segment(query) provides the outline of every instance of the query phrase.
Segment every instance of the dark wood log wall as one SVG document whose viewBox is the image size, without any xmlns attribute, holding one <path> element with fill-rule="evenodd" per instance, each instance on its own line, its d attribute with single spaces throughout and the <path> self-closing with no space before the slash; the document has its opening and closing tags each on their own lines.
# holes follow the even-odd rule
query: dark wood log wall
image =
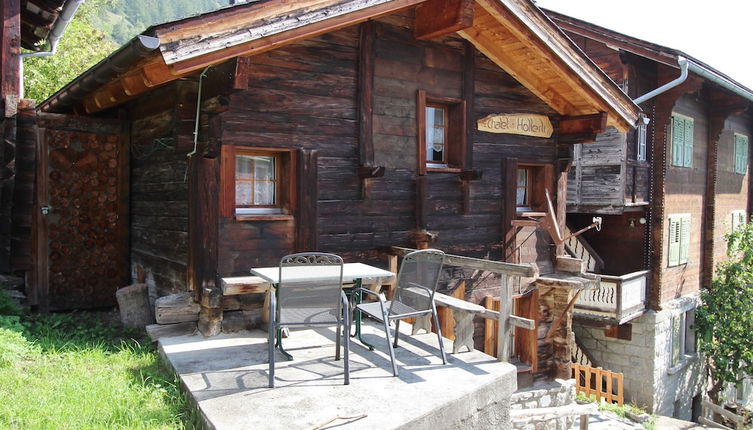
<svg viewBox="0 0 753 430">
<path fill-rule="evenodd" d="M 502 222 L 502 200 L 513 197 L 502 194 L 502 159 L 512 157 L 523 163 L 555 163 L 555 140 L 475 132 L 475 121 L 491 113 L 527 112 L 555 115 L 548 107 L 485 57 L 473 50 L 470 59 L 465 41 L 452 36 L 429 42 L 414 40 L 412 11 L 374 21 L 373 149 L 375 166 L 385 166 L 384 176 L 370 179 L 370 193 L 364 198 L 358 173 L 361 158 L 358 98 L 359 28 L 352 27 L 252 57 L 248 67 L 248 89 L 232 94 L 227 112 L 221 113 L 222 144 L 252 147 L 318 149 L 316 220 L 317 249 L 341 254 L 347 259 L 383 263 L 376 248 L 392 245 L 413 246 L 412 235 L 417 226 L 416 211 L 422 208 L 424 228 L 438 235 L 432 245 L 456 253 L 501 258 Z M 472 164 L 465 167 L 483 172 L 480 180 L 470 182 L 467 215 L 464 211 L 463 183 L 459 173 L 430 172 L 424 177 L 426 202 L 417 202 L 416 92 L 421 89 L 431 96 L 461 99 L 468 90 L 468 62 L 472 62 L 475 78 L 473 108 L 468 123 L 472 129 Z M 300 250 L 301 220 L 240 221 L 231 216 L 219 218 L 218 274 L 246 274 L 249 267 L 276 264 L 284 253 Z M 523 252 L 526 260 L 551 260 L 551 250 L 546 237 L 527 231 L 519 243 L 532 250 Z"/>
<path fill-rule="evenodd" d="M 188 257 L 188 204 L 187 153 L 192 150 L 193 112 L 195 104 L 195 84 L 190 82 L 180 82 L 155 91 L 129 106 L 129 118 L 131 122 L 132 165 L 131 176 L 131 267 L 141 265 L 151 274 L 160 296 L 185 290 L 187 284 L 186 273 Z"/>
</svg>

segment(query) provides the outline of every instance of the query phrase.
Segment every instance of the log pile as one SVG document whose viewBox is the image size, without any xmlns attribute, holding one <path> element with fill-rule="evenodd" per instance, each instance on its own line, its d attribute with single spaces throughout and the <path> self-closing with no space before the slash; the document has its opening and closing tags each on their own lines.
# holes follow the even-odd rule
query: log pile
<svg viewBox="0 0 753 430">
<path fill-rule="evenodd" d="M 49 147 L 49 201 L 51 208 L 47 217 L 49 224 L 49 237 L 50 291 L 51 301 L 81 301 L 87 303 L 111 303 L 117 285 L 112 285 L 113 280 L 121 278 L 122 266 L 119 245 L 120 226 L 118 180 L 117 171 L 119 160 L 118 136 L 46 129 L 46 137 Z"/>
</svg>

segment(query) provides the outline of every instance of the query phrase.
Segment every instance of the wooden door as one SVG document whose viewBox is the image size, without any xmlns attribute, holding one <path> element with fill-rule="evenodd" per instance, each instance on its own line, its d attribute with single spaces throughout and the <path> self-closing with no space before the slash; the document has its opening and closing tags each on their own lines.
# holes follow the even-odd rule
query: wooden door
<svg viewBox="0 0 753 430">
<path fill-rule="evenodd" d="M 40 311 L 105 307 L 115 305 L 115 291 L 129 281 L 128 234 L 128 143 L 124 125 L 121 121 L 75 117 L 52 114 L 39 114 L 39 131 L 36 220 L 35 225 L 37 271 L 34 281 Z"/>
</svg>

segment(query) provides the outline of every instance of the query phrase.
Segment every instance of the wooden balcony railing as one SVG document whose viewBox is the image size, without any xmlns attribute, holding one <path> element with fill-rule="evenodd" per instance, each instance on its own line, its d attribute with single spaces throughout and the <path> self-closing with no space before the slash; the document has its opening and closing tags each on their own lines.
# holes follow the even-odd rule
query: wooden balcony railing
<svg viewBox="0 0 753 430">
<path fill-rule="evenodd" d="M 643 314 L 646 306 L 646 296 L 648 289 L 649 270 L 644 270 L 620 276 L 600 275 L 600 287 L 592 290 L 584 291 L 580 296 L 574 306 L 574 317 L 581 318 L 607 320 L 617 324 L 625 323 Z"/>
</svg>

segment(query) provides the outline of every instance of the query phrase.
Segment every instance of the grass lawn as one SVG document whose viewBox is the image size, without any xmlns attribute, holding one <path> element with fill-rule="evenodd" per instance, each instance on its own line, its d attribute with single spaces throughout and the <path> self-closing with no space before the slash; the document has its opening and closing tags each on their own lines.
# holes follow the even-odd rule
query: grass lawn
<svg viewBox="0 0 753 430">
<path fill-rule="evenodd" d="M 43 315 L 9 311 L 0 304 L 0 429 L 187 429 L 198 428 L 197 417 L 179 389 L 178 381 L 171 372 L 162 366 L 155 347 L 142 332 L 123 330 L 113 312 L 80 312 Z M 19 315 L 1 315 L 14 312 Z"/>
</svg>

